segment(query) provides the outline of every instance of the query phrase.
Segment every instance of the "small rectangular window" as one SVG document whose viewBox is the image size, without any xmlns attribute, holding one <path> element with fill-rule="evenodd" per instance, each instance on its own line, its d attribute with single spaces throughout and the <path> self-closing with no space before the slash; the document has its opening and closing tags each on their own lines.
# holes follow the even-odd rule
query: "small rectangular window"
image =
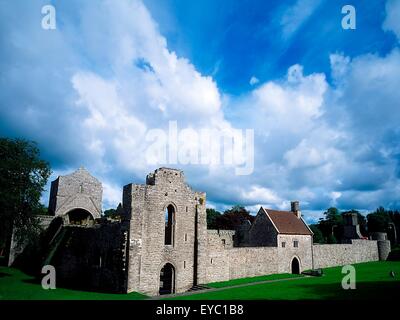
<svg viewBox="0 0 400 320">
<path fill-rule="evenodd" d="M 298 241 L 296 240 L 293 241 L 293 246 L 296 247 L 298 247 Z"/>
<path fill-rule="evenodd" d="M 286 242 L 282 242 L 282 247 L 284 248 L 286 246 Z"/>
<path fill-rule="evenodd" d="M 213 264 L 213 259 L 211 257 L 211 264 Z"/>
<path fill-rule="evenodd" d="M 185 243 L 187 240 L 187 234 L 185 234 Z"/>
<path fill-rule="evenodd" d="M 226 242 L 225 238 L 224 240 L 223 238 L 222 241 L 223 246 L 225 246 Z"/>
<path fill-rule="evenodd" d="M 183 267 L 186 268 L 186 261 L 184 261 L 184 263 Z"/>
</svg>

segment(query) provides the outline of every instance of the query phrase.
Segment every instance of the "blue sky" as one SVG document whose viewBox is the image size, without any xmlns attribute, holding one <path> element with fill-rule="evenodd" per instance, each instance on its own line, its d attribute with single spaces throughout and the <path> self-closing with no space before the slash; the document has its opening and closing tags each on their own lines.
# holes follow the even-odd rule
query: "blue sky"
<svg viewBox="0 0 400 320">
<path fill-rule="evenodd" d="M 348 1 L 310 0 L 278 1 L 199 1 L 155 0 L 49 1 L 0 0 L 0 135 L 10 137 L 20 137 L 38 141 L 43 157 L 51 163 L 54 178 L 84 165 L 104 183 L 104 208 L 116 206 L 120 202 L 123 185 L 132 182 L 143 182 L 146 174 L 160 166 L 184 168 L 189 185 L 207 193 L 208 205 L 222 210 L 234 204 L 243 204 L 254 213 L 260 205 L 287 210 L 291 199 L 299 199 L 307 221 L 314 222 L 329 205 L 368 212 L 380 205 L 400 209 L 400 120 L 400 50 L 400 0 Z M 251 175 L 237 176 L 230 165 L 171 164 L 167 162 L 159 165 L 149 164 L 146 152 L 150 146 L 145 136 L 152 129 L 168 130 L 170 121 L 176 121 L 180 129 L 189 128 L 196 130 L 254 129 L 254 171 Z M 57 30 L 41 29 L 42 7 L 50 2 L 56 7 Z M 344 30 L 341 26 L 342 8 L 347 3 L 356 8 L 356 30 Z M 47 192 L 42 199 L 47 202 Z"/>
</svg>

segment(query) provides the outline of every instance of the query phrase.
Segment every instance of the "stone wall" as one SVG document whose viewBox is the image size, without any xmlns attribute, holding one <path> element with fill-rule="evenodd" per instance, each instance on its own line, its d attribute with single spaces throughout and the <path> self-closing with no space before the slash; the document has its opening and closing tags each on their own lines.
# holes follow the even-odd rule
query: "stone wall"
<svg viewBox="0 0 400 320">
<path fill-rule="evenodd" d="M 300 266 L 300 272 L 305 270 L 312 269 L 312 235 L 293 235 L 279 234 L 277 238 L 278 240 L 278 256 L 279 264 L 278 273 L 292 273 L 291 265 L 293 258 L 297 258 L 299 262 Z M 297 247 L 293 246 L 295 241 L 297 241 Z M 286 245 L 283 248 L 283 243 Z"/>
<path fill-rule="evenodd" d="M 246 277 L 251 277 L 268 274 L 277 273 L 278 269 L 278 261 L 277 248 L 271 247 L 234 247 L 234 241 L 235 231 L 229 230 L 208 230 L 207 249 L 206 279 L 205 283 L 217 282 Z"/>
<path fill-rule="evenodd" d="M 235 235 L 235 231 L 229 230 L 207 230 L 207 247 L 206 270 L 206 276 L 205 283 L 215 282 L 229 280 L 230 278 L 230 251 L 233 247 L 233 236 Z"/>
<path fill-rule="evenodd" d="M 352 240 L 352 244 L 331 244 L 315 245 L 313 246 L 314 268 L 320 268 L 344 265 L 363 262 L 374 261 L 378 261 L 379 257 L 377 241 L 367 240 Z"/>
<path fill-rule="evenodd" d="M 79 208 L 87 211 L 92 215 L 94 219 L 101 217 L 102 205 L 102 184 L 86 170 L 81 168 L 71 174 L 64 176 L 60 176 L 55 180 L 51 184 L 49 204 L 49 212 L 53 215 L 64 215 L 71 211 L 71 210 Z"/>
<path fill-rule="evenodd" d="M 313 245 L 311 235 L 278 235 L 278 247 L 232 247 L 230 240 L 234 233 L 233 231 L 226 231 L 208 230 L 208 240 L 207 275 L 205 283 L 224 281 L 239 278 L 250 277 L 278 273 L 292 273 L 292 262 L 294 258 L 298 259 L 300 266 L 300 272 L 314 268 L 322 268 L 371 261 L 378 261 L 379 257 L 377 241 L 359 240 L 353 240 L 352 244 Z M 297 241 L 298 246 L 294 248 L 294 241 Z M 284 241 L 286 247 L 281 247 Z M 225 245 L 221 242 L 225 239 Z"/>
<path fill-rule="evenodd" d="M 256 246 L 268 246 L 277 247 L 277 236 L 278 234 L 275 228 L 271 222 L 267 217 L 263 209 L 261 207 L 253 224 L 251 226 L 249 230 L 249 246 L 255 247 Z"/>
<path fill-rule="evenodd" d="M 49 246 L 58 246 L 48 250 L 56 255 L 49 254 L 45 262 L 56 266 L 58 278 L 61 282 L 68 283 L 78 282 L 91 289 L 125 292 L 135 291 L 151 295 L 159 295 L 161 270 L 167 263 L 172 265 L 174 270 L 173 284 L 174 292 L 185 292 L 194 285 L 278 273 L 291 273 L 293 259 L 298 259 L 300 272 L 313 268 L 321 268 L 377 260 L 386 256 L 390 250 L 390 242 L 382 241 L 352 240 L 352 244 L 312 245 L 312 235 L 297 235 L 279 234 L 263 212 L 259 212 L 259 219 L 251 226 L 243 224 L 240 237 L 231 230 L 207 230 L 206 215 L 206 193 L 193 191 L 186 183 L 183 172 L 175 169 L 161 168 L 147 176 L 145 185 L 133 184 L 126 185 L 123 190 L 123 221 L 119 223 L 99 222 L 89 228 L 85 227 L 69 226 L 53 229 L 57 236 L 49 237 Z M 45 229 L 53 219 L 67 222 L 64 217 L 73 209 L 83 209 L 89 211 L 95 219 L 101 216 L 102 187 L 100 182 L 82 168 L 70 175 L 61 176 L 52 183 L 49 210 L 55 216 L 40 218 Z M 173 244 L 165 244 L 165 212 L 170 205 L 173 209 Z M 12 260 L 18 252 L 16 248 L 12 247 Z"/>
<path fill-rule="evenodd" d="M 27 243 L 26 242 L 20 243 L 17 242 L 15 238 L 15 230 L 13 230 L 12 238 L 11 239 L 10 250 L 8 260 L 8 266 L 12 266 L 17 257 L 22 254 L 25 249 L 27 245 Z M 54 218 L 54 216 L 37 215 L 36 217 L 39 221 L 39 225 L 43 231 L 47 229 L 51 223 Z"/>
<path fill-rule="evenodd" d="M 63 228 L 51 245 L 48 250 L 48 256 L 43 264 L 51 264 L 57 269 L 57 282 L 62 286 L 91 290 L 121 293 L 126 292 L 126 257 L 125 246 L 127 230 L 121 223 L 115 222 L 114 223 L 106 222 L 89 228 L 73 226 L 67 226 Z"/>
<path fill-rule="evenodd" d="M 278 273 L 279 260 L 278 259 L 277 248 L 271 247 L 244 247 L 242 248 L 234 248 L 229 250 L 229 278 L 234 279 L 246 277 L 251 277 L 271 274 Z"/>
<path fill-rule="evenodd" d="M 138 185 L 132 184 L 124 187 L 123 206 L 131 218 L 130 224 L 129 247 L 128 292 L 137 291 L 152 295 L 157 295 L 160 287 L 160 272 L 164 265 L 168 263 L 174 267 L 175 274 L 174 281 L 175 292 L 183 292 L 191 288 L 196 282 L 196 274 L 199 282 L 205 282 L 205 270 L 204 265 L 206 255 L 205 251 L 207 240 L 205 200 L 205 193 L 193 191 L 186 183 L 182 171 L 164 168 L 160 168 L 147 176 L 146 185 Z M 174 209 L 174 240 L 172 245 L 165 245 L 165 211 L 170 204 Z M 195 240 L 197 233 L 198 242 Z"/>
</svg>

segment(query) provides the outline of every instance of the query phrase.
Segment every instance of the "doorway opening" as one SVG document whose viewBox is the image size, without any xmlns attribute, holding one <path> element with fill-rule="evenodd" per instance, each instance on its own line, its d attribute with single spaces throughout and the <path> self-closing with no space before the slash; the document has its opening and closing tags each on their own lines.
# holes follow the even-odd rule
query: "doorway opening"
<svg viewBox="0 0 400 320">
<path fill-rule="evenodd" d="M 294 257 L 291 264 L 291 270 L 292 274 L 300 274 L 300 270 L 299 261 L 296 257 Z"/>
<path fill-rule="evenodd" d="M 171 263 L 166 263 L 160 272 L 160 281 L 159 294 L 162 295 L 167 294 L 171 294 L 175 292 L 175 270 Z"/>
</svg>

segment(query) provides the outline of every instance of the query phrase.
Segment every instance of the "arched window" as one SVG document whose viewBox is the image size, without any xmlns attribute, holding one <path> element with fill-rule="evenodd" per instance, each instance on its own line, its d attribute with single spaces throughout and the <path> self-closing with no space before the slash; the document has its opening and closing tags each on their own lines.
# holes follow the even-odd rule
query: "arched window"
<svg viewBox="0 0 400 320">
<path fill-rule="evenodd" d="M 175 215 L 175 211 L 174 206 L 170 205 L 166 208 L 165 215 L 165 245 L 173 245 L 174 241 L 174 235 Z"/>
</svg>

